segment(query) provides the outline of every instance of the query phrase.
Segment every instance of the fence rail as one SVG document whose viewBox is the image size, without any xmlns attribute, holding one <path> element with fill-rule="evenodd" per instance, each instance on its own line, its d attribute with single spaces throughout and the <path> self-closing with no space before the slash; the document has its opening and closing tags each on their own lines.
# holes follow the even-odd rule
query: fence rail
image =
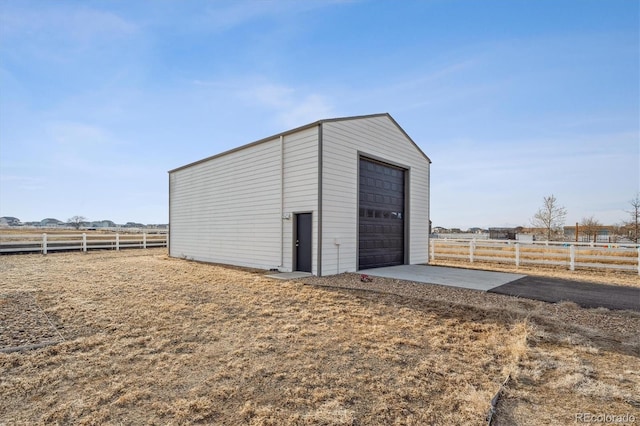
<svg viewBox="0 0 640 426">
<path fill-rule="evenodd" d="M 44 254 L 55 251 L 80 251 L 84 252 L 97 249 L 104 250 L 142 249 L 167 246 L 167 233 L 145 233 L 125 234 L 118 233 L 110 234 L 89 234 L 85 233 L 65 234 L 44 233 L 40 234 L 0 234 L 0 254 L 33 253 L 40 253 Z"/>
<path fill-rule="evenodd" d="M 478 261 L 514 264 L 518 266 L 523 265 L 542 265 L 565 266 L 570 270 L 581 269 L 611 269 L 631 271 L 637 271 L 640 276 L 640 245 L 634 244 L 615 244 L 559 242 L 523 242 L 499 240 L 438 239 L 430 239 L 430 257 L 431 261 L 440 260 L 465 260 L 471 263 Z"/>
</svg>

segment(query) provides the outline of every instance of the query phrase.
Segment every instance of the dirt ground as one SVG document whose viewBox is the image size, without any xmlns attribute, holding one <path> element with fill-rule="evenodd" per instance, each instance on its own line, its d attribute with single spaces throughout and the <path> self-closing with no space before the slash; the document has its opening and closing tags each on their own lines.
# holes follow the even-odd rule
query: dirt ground
<svg viewBox="0 0 640 426">
<path fill-rule="evenodd" d="M 372 283 L 362 283 L 356 273 L 282 283 L 265 277 L 261 272 L 168 258 L 164 249 L 37 255 L 0 256 L 0 424 L 318 424 L 331 425 L 408 424 L 485 424 L 490 402 L 507 377 L 493 425 L 573 424 L 580 413 L 634 416 L 636 424 L 640 419 L 640 312 L 583 309 L 571 303 L 552 304 L 469 290 L 375 278 Z"/>
</svg>

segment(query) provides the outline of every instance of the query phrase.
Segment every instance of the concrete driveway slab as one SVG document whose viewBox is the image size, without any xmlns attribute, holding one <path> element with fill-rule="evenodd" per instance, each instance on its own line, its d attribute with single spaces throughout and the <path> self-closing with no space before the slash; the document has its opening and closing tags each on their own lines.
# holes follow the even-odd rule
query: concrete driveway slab
<svg viewBox="0 0 640 426">
<path fill-rule="evenodd" d="M 399 265 L 397 266 L 385 267 L 358 271 L 358 273 L 373 276 L 392 278 L 411 281 L 472 289 L 486 291 L 505 284 L 525 277 L 525 275 L 509 273 L 467 269 L 425 265 Z"/>
</svg>

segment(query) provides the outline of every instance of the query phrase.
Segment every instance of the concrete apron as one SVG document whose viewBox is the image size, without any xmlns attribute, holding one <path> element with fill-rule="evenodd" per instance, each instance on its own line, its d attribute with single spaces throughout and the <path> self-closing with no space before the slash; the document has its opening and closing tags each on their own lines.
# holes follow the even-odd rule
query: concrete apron
<svg viewBox="0 0 640 426">
<path fill-rule="evenodd" d="M 358 271 L 359 274 L 418 282 L 486 291 L 524 277 L 527 275 L 477 270 L 425 265 L 399 265 L 397 266 L 385 267 Z"/>
</svg>

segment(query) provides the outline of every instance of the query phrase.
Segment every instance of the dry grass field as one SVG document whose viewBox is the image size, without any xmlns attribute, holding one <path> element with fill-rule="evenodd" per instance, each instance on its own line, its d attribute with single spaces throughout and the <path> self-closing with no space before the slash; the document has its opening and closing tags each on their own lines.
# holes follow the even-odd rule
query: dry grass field
<svg viewBox="0 0 640 426">
<path fill-rule="evenodd" d="M 494 425 L 573 424 L 577 413 L 633 415 L 640 420 L 640 313 L 580 308 L 571 303 L 551 304 L 480 292 L 375 278 L 372 283 L 362 283 L 355 274 L 282 282 L 263 277 L 265 273 L 169 258 L 163 249 L 131 251 L 2 256 L 0 262 L 0 424 L 126 424 L 385 425 L 392 424 L 485 425 L 490 402 L 506 378 L 510 378 L 502 394 Z M 49 346 L 13 352 L 16 347 L 33 347 L 40 344 Z"/>
</svg>

